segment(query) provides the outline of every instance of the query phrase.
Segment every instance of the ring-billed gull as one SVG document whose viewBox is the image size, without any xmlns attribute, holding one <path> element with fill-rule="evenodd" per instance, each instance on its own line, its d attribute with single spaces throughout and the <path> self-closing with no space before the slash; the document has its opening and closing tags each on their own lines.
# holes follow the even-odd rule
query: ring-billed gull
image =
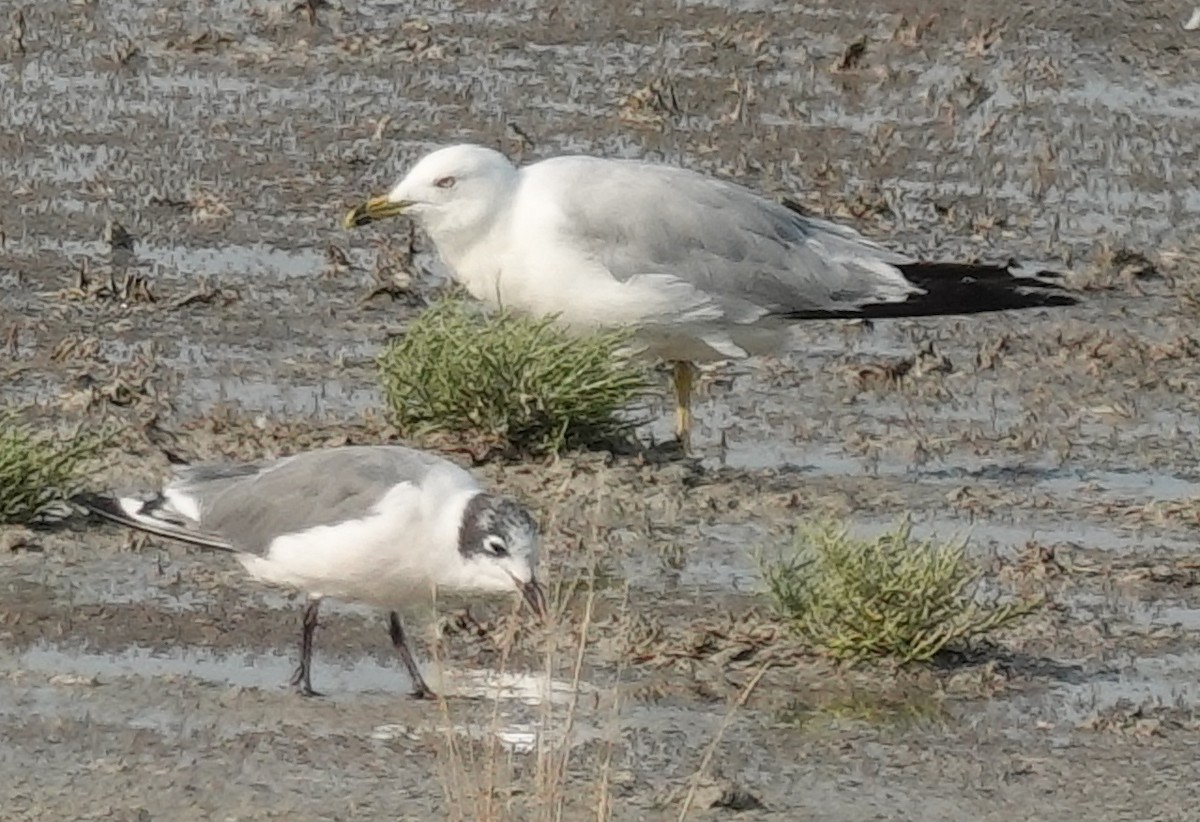
<svg viewBox="0 0 1200 822">
<path fill-rule="evenodd" d="M 680 168 L 635 161 L 579 156 L 554 157 L 518 169 L 500 152 L 473 145 L 454 145 L 423 156 L 388 194 L 368 200 L 345 216 L 347 228 L 402 214 L 410 215 L 428 235 L 457 280 L 477 299 L 538 315 L 555 314 L 570 327 L 634 326 L 648 354 L 673 362 L 677 404 L 677 433 L 686 446 L 691 421 L 690 398 L 696 362 L 744 357 L 777 349 L 788 322 L 802 319 L 899 317 L 974 313 L 1075 303 L 1046 273 L 1020 274 L 1004 266 L 923 262 L 889 250 L 847 227 L 800 213 L 798 209 L 766 199 L 741 186 Z"/>
<path fill-rule="evenodd" d="M 467 471 L 440 457 L 400 446 L 350 446 L 310 451 L 265 463 L 209 464 L 181 467 L 161 492 L 134 498 L 81 494 L 74 500 L 102 517 L 133 528 L 198 546 L 234 553 L 253 579 L 305 591 L 311 597 L 304 613 L 300 661 L 290 684 L 310 696 L 312 642 L 321 599 L 326 596 L 388 609 L 391 639 L 412 681 L 414 697 L 433 696 L 412 657 L 397 609 L 427 601 L 439 591 L 466 593 L 501 593 L 519 590 L 537 615 L 545 616 L 545 596 L 534 575 L 540 538 L 534 517 L 516 501 L 486 492 Z"/>
</svg>

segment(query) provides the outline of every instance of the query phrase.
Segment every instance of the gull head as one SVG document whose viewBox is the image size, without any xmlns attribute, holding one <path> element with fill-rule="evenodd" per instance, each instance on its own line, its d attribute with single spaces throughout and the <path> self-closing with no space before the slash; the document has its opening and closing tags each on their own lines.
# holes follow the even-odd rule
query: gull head
<svg viewBox="0 0 1200 822">
<path fill-rule="evenodd" d="M 410 216 L 440 245 L 439 239 L 465 232 L 480 233 L 502 209 L 516 184 L 517 170 L 509 160 L 498 151 L 471 144 L 461 144 L 440 149 L 423 156 L 388 194 L 371 198 L 348 213 L 343 222 L 348 229 L 403 214 Z"/>
<path fill-rule="evenodd" d="M 513 499 L 479 492 L 465 506 L 458 535 L 458 556 L 460 560 L 449 586 L 461 589 L 497 593 L 519 591 L 538 617 L 545 617 L 546 603 L 544 593 L 535 576 L 540 537 L 536 521 L 527 509 Z"/>
</svg>

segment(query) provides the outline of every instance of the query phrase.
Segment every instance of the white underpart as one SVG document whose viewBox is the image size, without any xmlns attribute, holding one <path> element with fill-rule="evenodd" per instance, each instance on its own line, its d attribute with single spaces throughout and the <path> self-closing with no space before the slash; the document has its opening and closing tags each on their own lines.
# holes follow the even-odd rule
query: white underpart
<svg viewBox="0 0 1200 822">
<path fill-rule="evenodd" d="M 390 193 L 426 230 L 455 277 L 477 300 L 538 315 L 555 315 L 569 327 L 582 330 L 619 326 L 635 326 L 650 353 L 670 359 L 709 360 L 743 356 L 775 348 L 784 323 L 767 315 L 800 306 L 845 310 L 869 303 L 900 302 L 920 292 L 896 266 L 912 260 L 872 242 L 849 227 L 805 217 L 780 251 L 767 232 L 793 218 L 741 188 L 698 176 L 587 158 L 556 158 L 516 169 L 499 154 L 470 146 L 454 146 L 425 156 Z M 435 181 L 455 177 L 459 184 L 443 190 Z M 746 336 L 756 337 L 754 347 L 744 345 Z"/>
<path fill-rule="evenodd" d="M 429 470 L 419 485 L 409 482 L 393 485 L 374 506 L 361 517 L 276 536 L 262 556 L 240 550 L 221 535 L 207 531 L 203 505 L 203 490 L 189 492 L 169 485 L 162 493 L 163 503 L 151 514 L 142 513 L 146 501 L 132 497 L 119 498 L 119 506 L 130 518 L 161 535 L 203 539 L 209 544 L 238 551 L 238 559 L 250 575 L 260 581 L 297 589 L 317 598 L 329 597 L 392 609 L 418 605 L 433 598 L 437 590 L 482 593 L 510 593 L 530 578 L 531 570 L 523 560 L 486 558 L 469 561 L 460 552 L 460 537 L 466 505 L 483 490 L 468 472 L 450 464 Z"/>
<path fill-rule="evenodd" d="M 582 329 L 650 322 L 668 323 L 717 321 L 723 314 L 708 296 L 682 279 L 666 274 L 638 274 L 621 283 L 602 263 L 563 239 L 567 232 L 566 217 L 537 177 L 527 174 L 515 192 L 506 214 L 487 235 L 460 249 L 451 244 L 440 244 L 461 283 L 476 299 L 537 314 L 558 314 L 564 323 Z"/>
<path fill-rule="evenodd" d="M 422 489 L 407 483 L 394 486 L 365 517 L 274 538 L 264 557 L 245 554 L 238 556 L 248 573 L 261 581 L 298 588 L 320 598 L 325 596 L 388 608 L 393 608 L 426 600 L 433 595 L 435 586 L 456 582 L 463 563 L 457 549 L 463 511 L 470 499 L 481 491 L 476 487 L 447 488 L 445 484 L 427 482 Z"/>
</svg>

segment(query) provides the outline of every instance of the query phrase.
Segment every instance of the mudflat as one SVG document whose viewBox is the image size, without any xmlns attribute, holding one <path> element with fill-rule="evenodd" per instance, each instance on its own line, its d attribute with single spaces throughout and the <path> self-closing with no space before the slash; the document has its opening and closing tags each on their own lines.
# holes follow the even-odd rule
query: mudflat
<svg viewBox="0 0 1200 822">
<path fill-rule="evenodd" d="M 506 602 L 447 608 L 425 633 L 447 705 L 411 702 L 380 615 L 357 607 L 329 608 L 319 631 L 314 684 L 330 696 L 305 700 L 283 688 L 295 658 L 300 615 L 294 598 L 250 584 L 233 561 L 94 526 L 6 534 L 0 589 L 0 814 L 6 819 L 184 820 L 677 818 L 685 801 L 698 818 L 859 820 L 1197 819 L 1200 670 L 1200 467 L 1200 140 L 1200 34 L 1181 28 L 1192 9 L 1177 4 L 991 3 L 437 3 L 423 9 L 383 2 L 50 2 L 6 9 L 0 23 L 0 377 L 5 401 L 33 406 L 48 425 L 104 420 L 120 432 L 93 484 L 121 489 L 156 483 L 167 467 L 163 446 L 200 458 L 268 456 L 324 443 L 387 438 L 372 358 L 446 278 L 433 253 L 401 223 L 349 234 L 338 223 L 346 207 L 388 186 L 425 149 L 470 139 L 526 161 L 571 151 L 676 162 L 784 197 L 924 258 L 1018 260 L 1068 272 L 1081 306 L 962 318 L 798 324 L 788 352 L 711 370 L 696 408 L 698 460 L 651 460 L 583 452 L 545 463 L 488 463 L 477 470 L 542 516 L 559 615 L 543 629 Z M 977 653 L 930 669 L 841 668 L 800 648 L 769 611 L 755 557 L 789 544 L 798 518 L 825 511 L 869 533 L 910 515 L 919 534 L 966 534 L 995 587 L 1047 598 L 1041 613 Z M 670 436 L 670 408 L 652 409 L 640 434 L 646 442 Z"/>
</svg>

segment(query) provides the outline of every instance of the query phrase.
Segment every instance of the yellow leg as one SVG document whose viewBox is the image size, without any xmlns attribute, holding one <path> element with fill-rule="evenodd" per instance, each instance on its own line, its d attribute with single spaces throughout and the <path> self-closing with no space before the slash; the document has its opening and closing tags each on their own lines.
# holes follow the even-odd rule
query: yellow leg
<svg viewBox="0 0 1200 822">
<path fill-rule="evenodd" d="M 692 420 L 690 405 L 692 390 L 697 371 L 696 367 L 689 361 L 674 361 L 673 366 L 673 379 L 676 395 L 676 436 L 686 452 L 690 449 L 690 431 Z"/>
</svg>

